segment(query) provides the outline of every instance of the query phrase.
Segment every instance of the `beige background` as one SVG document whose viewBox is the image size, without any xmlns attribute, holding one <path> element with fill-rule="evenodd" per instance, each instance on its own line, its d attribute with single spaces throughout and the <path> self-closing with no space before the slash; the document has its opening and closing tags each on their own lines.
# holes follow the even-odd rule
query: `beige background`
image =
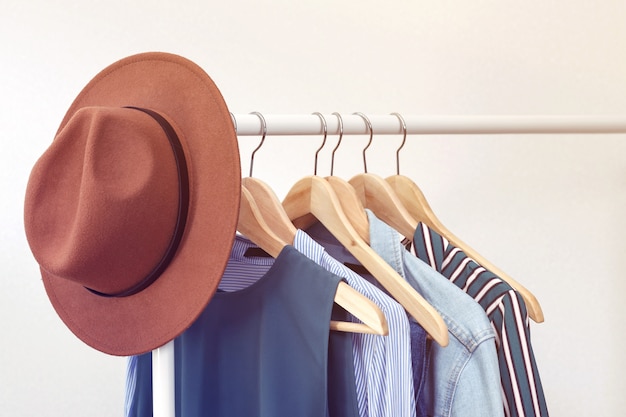
<svg viewBox="0 0 626 417">
<path fill-rule="evenodd" d="M 100 70 L 119 58 L 138 52 L 157 50 L 179 53 L 197 62 L 213 77 L 233 112 L 295 113 L 330 112 L 381 114 L 395 112 L 420 115 L 557 114 L 626 114 L 626 4 L 622 0 L 526 1 L 308 1 L 108 1 L 104 2 L 3 0 L 0 10 L 0 162 L 2 195 L 0 206 L 0 416 L 122 416 L 125 361 L 88 349 L 63 326 L 48 302 L 23 234 L 22 212 L 23 194 L 31 166 L 50 143 L 65 111 L 79 90 Z M 546 323 L 532 325 L 532 341 L 552 416 L 617 416 L 626 408 L 624 375 L 624 301 L 626 286 L 623 270 L 626 197 L 626 134 L 612 135 L 411 136 L 402 155 L 402 171 L 421 187 L 439 218 L 456 234 L 535 293 L 544 308 Z M 255 174 L 272 186 L 281 199 L 296 180 L 312 171 L 313 153 L 320 141 L 315 138 L 269 138 L 255 159 Z M 384 176 L 394 174 L 394 152 L 400 138 L 379 137 L 368 151 L 368 170 Z M 350 137 L 337 152 L 336 174 L 348 178 L 362 170 L 360 152 L 367 138 Z M 242 171 L 247 173 L 249 155 L 258 138 L 241 138 Z M 321 154 L 320 173 L 326 175 L 332 142 Z"/>
</svg>

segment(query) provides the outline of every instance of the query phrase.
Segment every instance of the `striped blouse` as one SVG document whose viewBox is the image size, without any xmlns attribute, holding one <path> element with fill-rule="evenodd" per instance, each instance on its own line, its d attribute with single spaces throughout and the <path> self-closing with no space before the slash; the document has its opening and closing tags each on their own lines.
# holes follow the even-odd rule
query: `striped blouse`
<svg viewBox="0 0 626 417">
<path fill-rule="evenodd" d="M 523 299 L 505 282 L 479 265 L 459 249 L 450 244 L 447 240 L 420 222 L 414 234 L 414 254 L 431 266 L 472 297 L 483 307 L 496 333 L 496 347 L 499 363 L 505 416 L 509 417 L 527 416 L 548 416 L 547 407 L 530 339 L 529 319 Z"/>
<path fill-rule="evenodd" d="M 365 279 L 355 273 L 329 254 L 326 250 L 336 251 L 351 259 L 351 255 L 344 253 L 343 247 L 319 224 L 308 230 L 318 235 L 310 235 L 298 229 L 293 245 L 296 249 L 329 271 L 345 279 L 350 286 L 374 302 L 383 312 L 387 321 L 389 334 L 385 336 L 356 333 L 352 334 L 353 346 L 355 379 L 359 412 L 361 416 L 376 417 L 394 417 L 398 416 L 409 417 L 416 415 L 411 357 L 411 346 L 409 321 L 403 307 Z M 320 240 L 322 244 L 317 243 L 313 238 Z"/>
</svg>

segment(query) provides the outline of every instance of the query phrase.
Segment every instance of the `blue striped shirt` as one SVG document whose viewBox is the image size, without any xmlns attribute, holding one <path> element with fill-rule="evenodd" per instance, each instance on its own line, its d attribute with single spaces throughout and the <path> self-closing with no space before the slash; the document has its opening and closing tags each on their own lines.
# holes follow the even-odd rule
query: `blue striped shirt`
<svg viewBox="0 0 626 417">
<path fill-rule="evenodd" d="M 293 244 L 296 249 L 332 273 L 345 279 L 349 285 L 379 306 L 387 320 L 389 331 L 387 336 L 353 333 L 353 348 L 357 394 L 360 415 L 364 417 L 408 417 L 416 415 L 410 345 L 410 330 L 407 315 L 402 307 L 379 289 L 332 257 L 323 248 L 334 247 L 335 251 L 343 252 L 344 248 L 333 244 L 332 237 L 327 234 L 323 246 L 299 229 Z M 322 239 L 323 231 L 319 228 L 315 239 Z"/>
</svg>

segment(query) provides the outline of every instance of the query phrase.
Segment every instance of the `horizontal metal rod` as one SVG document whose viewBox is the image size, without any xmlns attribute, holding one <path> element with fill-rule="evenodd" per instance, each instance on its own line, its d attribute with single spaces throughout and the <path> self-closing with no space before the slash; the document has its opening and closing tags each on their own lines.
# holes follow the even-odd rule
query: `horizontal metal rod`
<svg viewBox="0 0 626 417">
<path fill-rule="evenodd" d="M 425 134 L 549 134 L 626 133 L 626 115 L 493 115 L 459 116 L 426 116 L 404 115 L 408 135 Z M 314 114 L 283 115 L 279 114 L 268 114 L 263 116 L 266 122 L 267 135 L 287 136 L 292 135 L 323 135 L 321 118 Z M 367 115 L 375 135 L 393 135 L 402 134 L 402 125 L 395 115 Z M 263 131 L 261 119 L 256 114 L 234 114 L 238 136 L 260 136 Z M 362 117 L 354 114 L 342 114 L 343 130 L 344 135 L 364 135 L 369 133 L 366 123 Z M 336 115 L 324 114 L 328 135 L 339 135 L 339 123 Z"/>
</svg>

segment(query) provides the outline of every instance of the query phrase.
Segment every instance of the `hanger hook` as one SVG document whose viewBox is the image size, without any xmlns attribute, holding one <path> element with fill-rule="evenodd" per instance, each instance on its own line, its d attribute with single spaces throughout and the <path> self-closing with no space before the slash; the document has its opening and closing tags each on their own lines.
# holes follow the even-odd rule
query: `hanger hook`
<svg viewBox="0 0 626 417">
<path fill-rule="evenodd" d="M 251 155 L 249 175 L 249 177 L 252 177 L 254 158 L 255 154 L 258 150 L 263 144 L 267 133 L 267 126 L 266 121 L 263 115 L 259 112 L 253 112 L 249 113 L 252 114 L 256 115 L 260 119 L 262 126 L 262 136 L 261 141 L 258 146 L 254 149 Z"/>
<path fill-rule="evenodd" d="M 323 130 L 324 135 L 322 144 L 321 145 L 317 150 L 315 153 L 314 171 L 314 175 L 317 175 L 317 169 L 318 155 L 321 150 L 325 145 L 327 138 L 327 125 L 325 117 L 320 113 L 318 112 L 314 112 L 313 114 L 318 116 L 319 117 L 322 124 Z"/>
<path fill-rule="evenodd" d="M 330 176 L 333 176 L 334 168 L 334 158 L 336 150 L 337 150 L 341 143 L 343 135 L 343 120 L 341 115 L 337 112 L 334 112 L 331 114 L 336 116 L 338 120 L 339 136 L 338 142 L 333 150 L 331 155 L 331 159 Z"/>
<path fill-rule="evenodd" d="M 373 136 L 373 130 L 372 125 L 368 117 L 364 114 L 360 112 L 356 112 L 355 115 L 357 115 L 363 119 L 367 126 L 370 134 L 369 140 L 366 146 L 362 151 L 364 167 L 364 172 L 367 173 L 366 152 L 367 148 L 368 149 L 372 142 Z"/>
<path fill-rule="evenodd" d="M 401 144 L 397 150 L 396 153 L 396 171 L 397 175 L 400 175 L 400 166 L 399 157 L 400 151 L 404 146 L 406 141 L 407 135 L 407 128 L 406 123 L 403 117 L 398 113 L 395 112 L 390 114 L 396 116 L 399 120 L 400 121 L 403 133 L 403 139 Z"/>
</svg>

